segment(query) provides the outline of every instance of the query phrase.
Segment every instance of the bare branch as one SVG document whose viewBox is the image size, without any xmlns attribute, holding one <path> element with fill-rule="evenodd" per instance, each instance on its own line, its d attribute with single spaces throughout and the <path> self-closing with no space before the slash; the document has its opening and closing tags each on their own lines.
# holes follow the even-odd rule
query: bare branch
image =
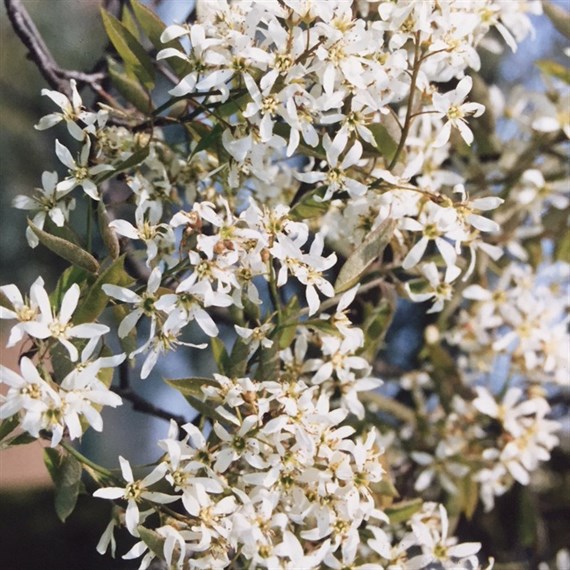
<svg viewBox="0 0 570 570">
<path fill-rule="evenodd" d="M 96 73 L 90 74 L 72 70 L 65 70 L 59 67 L 26 9 L 20 0 L 5 0 L 8 17 L 16 34 L 29 51 L 28 57 L 32 60 L 49 85 L 52 88 L 70 95 L 69 79 L 74 79 L 78 82 L 88 84 L 97 91 L 101 88 L 99 84 L 104 77 L 104 73 Z"/>
<path fill-rule="evenodd" d="M 180 426 L 186 424 L 189 420 L 183 416 L 174 414 L 155 405 L 150 402 L 135 392 L 130 388 L 123 389 L 119 387 L 112 387 L 111 389 L 122 398 L 130 402 L 132 405 L 133 410 L 168 421 L 173 420 Z"/>
</svg>

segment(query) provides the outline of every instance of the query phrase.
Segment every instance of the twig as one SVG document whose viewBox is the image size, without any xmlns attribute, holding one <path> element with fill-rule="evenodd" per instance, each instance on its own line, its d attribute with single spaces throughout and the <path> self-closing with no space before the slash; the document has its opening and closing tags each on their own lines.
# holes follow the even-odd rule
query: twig
<svg viewBox="0 0 570 570">
<path fill-rule="evenodd" d="M 414 100 L 418 75 L 421 63 L 420 52 L 421 54 L 420 37 L 420 32 L 417 32 L 414 56 L 414 66 L 411 79 L 410 94 L 408 101 L 408 106 L 399 144 L 393 158 L 388 167 L 388 170 L 392 170 L 397 163 L 401 153 L 404 148 L 410 128 L 413 115 Z"/>
<path fill-rule="evenodd" d="M 20 0 L 4 0 L 9 19 L 15 32 L 29 51 L 28 57 L 33 61 L 40 72 L 52 88 L 70 95 L 69 79 L 74 79 L 79 82 L 88 84 L 96 90 L 100 88 L 99 84 L 104 77 L 104 73 L 96 73 L 90 74 L 72 70 L 65 70 L 58 66 L 25 7 Z"/>
<path fill-rule="evenodd" d="M 133 410 L 143 413 L 145 413 L 167 421 L 173 420 L 180 426 L 188 422 L 188 419 L 183 416 L 173 414 L 170 412 L 154 405 L 135 392 L 130 388 L 123 389 L 120 387 L 111 387 L 112 391 L 131 403 Z"/>
</svg>

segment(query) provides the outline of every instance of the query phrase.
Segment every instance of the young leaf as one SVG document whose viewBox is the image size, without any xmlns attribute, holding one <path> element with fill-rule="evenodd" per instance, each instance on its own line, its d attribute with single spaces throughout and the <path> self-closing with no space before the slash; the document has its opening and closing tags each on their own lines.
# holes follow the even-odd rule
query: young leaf
<svg viewBox="0 0 570 570">
<path fill-rule="evenodd" d="M 0 422 L 0 441 L 7 437 L 10 433 L 18 427 L 19 423 L 19 419 L 18 414 L 14 415 L 1 421 Z"/>
<path fill-rule="evenodd" d="M 163 44 L 160 39 L 161 35 L 166 28 L 166 26 L 156 14 L 149 8 L 137 0 L 132 0 L 131 5 L 137 20 L 141 27 L 156 49 L 160 49 L 166 46 L 168 44 Z"/>
<path fill-rule="evenodd" d="M 375 358 L 382 345 L 396 311 L 397 297 L 394 286 L 384 283 L 382 286 L 382 297 L 379 301 L 372 303 L 366 303 L 364 307 L 364 322 L 362 328 L 365 334 L 365 343 L 359 355 L 371 361 Z"/>
<path fill-rule="evenodd" d="M 226 350 L 224 343 L 217 337 L 213 337 L 211 340 L 211 346 L 214 359 L 220 373 L 224 375 L 229 375 L 229 356 Z"/>
<path fill-rule="evenodd" d="M 28 225 L 42 244 L 55 253 L 66 260 L 75 265 L 93 273 L 97 273 L 99 269 L 99 264 L 95 258 L 89 253 L 78 246 L 61 238 L 51 235 L 37 227 L 28 219 Z"/>
<path fill-rule="evenodd" d="M 551 60 L 540 60 L 536 62 L 537 67 L 545 74 L 554 77 L 563 81 L 568 84 L 570 84 L 570 69 L 567 67 L 555 61 Z"/>
<path fill-rule="evenodd" d="M 48 448 L 44 450 L 44 461 L 55 485 L 55 507 L 56 513 L 63 523 L 73 511 L 76 504 L 78 495 L 81 488 L 81 479 L 82 469 L 81 465 L 72 455 L 68 454 L 63 455 L 53 448 Z"/>
<path fill-rule="evenodd" d="M 103 284 L 109 284 L 121 286 L 127 286 L 132 283 L 132 279 L 126 272 L 124 268 L 125 254 L 117 259 L 102 272 L 97 279 L 89 289 L 87 294 L 75 312 L 73 320 L 75 324 L 95 321 L 108 304 L 108 298 L 102 289 Z"/>
<path fill-rule="evenodd" d="M 146 89 L 152 89 L 154 85 L 154 70 L 152 60 L 144 48 L 140 43 L 125 26 L 111 14 L 105 10 L 101 8 L 101 15 L 106 32 L 111 42 L 124 62 L 128 72 L 130 72 L 143 84 Z"/>
<path fill-rule="evenodd" d="M 231 354 L 228 361 L 228 371 L 227 375 L 231 377 L 241 377 L 245 374 L 249 353 L 248 342 L 241 337 L 237 337 L 233 346 Z"/>
<path fill-rule="evenodd" d="M 0 444 L 0 449 L 3 449 L 20 445 L 25 445 L 33 442 L 37 440 L 37 438 L 30 434 L 26 432 L 17 435 Z"/>
<path fill-rule="evenodd" d="M 385 513 L 389 518 L 392 525 L 407 521 L 410 517 L 421 509 L 423 502 L 421 498 L 408 500 L 393 504 L 385 509 Z"/>
<path fill-rule="evenodd" d="M 384 250 L 390 242 L 398 222 L 392 219 L 386 219 L 375 230 L 368 234 L 362 243 L 349 256 L 340 271 L 335 284 L 335 292 L 340 293 L 346 291 L 356 284 L 364 273 L 373 262 L 382 255 Z"/>
<path fill-rule="evenodd" d="M 383 124 L 378 123 L 367 126 L 372 133 L 378 149 L 387 162 L 390 163 L 393 159 L 397 150 L 398 144 L 391 135 L 387 128 Z"/>
<path fill-rule="evenodd" d="M 294 221 L 299 221 L 311 219 L 321 216 L 328 211 L 330 205 L 329 203 L 319 199 L 324 195 L 323 188 L 321 187 L 305 194 L 291 209 L 289 215 Z"/>
<path fill-rule="evenodd" d="M 175 379 L 164 379 L 165 383 L 179 391 L 183 396 L 189 395 L 199 397 L 203 395 L 201 388 L 202 385 L 217 386 L 219 385 L 217 381 L 213 379 L 202 377 L 189 377 L 191 378 Z"/>
<path fill-rule="evenodd" d="M 137 529 L 139 533 L 141 539 L 155 555 L 161 559 L 164 559 L 164 554 L 163 552 L 164 548 L 165 538 L 160 535 L 156 532 L 145 527 L 140 524 Z"/>
<path fill-rule="evenodd" d="M 140 41 L 140 35 L 138 27 L 136 22 L 131 11 L 124 7 L 122 11 L 121 22 L 126 29 L 130 32 L 133 37 Z"/>
<path fill-rule="evenodd" d="M 255 373 L 255 379 L 260 381 L 269 380 L 278 380 L 280 363 L 279 354 L 280 345 L 278 337 L 273 339 L 273 343 L 271 347 L 267 347 L 259 346 L 259 360 L 258 367 Z"/>
<path fill-rule="evenodd" d="M 220 414 L 216 410 L 213 406 L 205 402 L 199 398 L 190 394 L 185 394 L 184 397 L 187 401 L 196 411 L 202 415 L 211 419 L 216 420 L 222 423 L 227 423 L 227 420 Z"/>
<path fill-rule="evenodd" d="M 546 0 L 543 0 L 542 5 L 545 13 L 551 21 L 554 26 L 561 34 L 570 39 L 570 12 L 561 7 L 557 6 Z"/>
<path fill-rule="evenodd" d="M 119 240 L 115 231 L 109 227 L 110 220 L 103 200 L 100 200 L 97 209 L 97 215 L 99 230 L 104 243 L 112 259 L 117 259 L 120 254 L 120 247 Z"/>
<path fill-rule="evenodd" d="M 162 43 L 160 38 L 166 26 L 156 14 L 149 8 L 137 0 L 132 0 L 131 4 L 138 23 L 153 45 L 158 50 L 165 48 L 174 48 L 184 53 L 184 50 L 180 42 L 176 39 L 166 43 Z M 189 63 L 177 57 L 173 57 L 168 59 L 168 64 L 180 78 L 190 72 Z"/>
<path fill-rule="evenodd" d="M 207 134 L 202 135 L 196 146 L 192 152 L 190 158 L 203 150 L 210 150 L 217 151 L 217 149 L 220 144 L 222 135 L 224 129 L 221 124 L 216 124 L 212 129 L 207 132 Z"/>
<path fill-rule="evenodd" d="M 108 69 L 110 78 L 113 84 L 122 96 L 138 110 L 145 114 L 150 114 L 152 107 L 151 98 L 137 79 L 129 77 L 125 74 L 123 67 L 113 60 L 108 57 Z M 117 173 L 113 170 L 113 174 Z"/>
</svg>

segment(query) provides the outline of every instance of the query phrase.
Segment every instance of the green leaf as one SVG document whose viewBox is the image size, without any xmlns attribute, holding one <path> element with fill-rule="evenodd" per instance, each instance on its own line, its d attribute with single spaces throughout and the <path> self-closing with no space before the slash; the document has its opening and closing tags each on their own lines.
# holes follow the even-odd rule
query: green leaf
<svg viewBox="0 0 570 570">
<path fill-rule="evenodd" d="M 227 375 L 230 377 L 242 377 L 245 375 L 247 364 L 249 357 L 249 344 L 246 340 L 239 336 L 235 340 L 228 362 L 228 371 Z"/>
<path fill-rule="evenodd" d="M 397 301 L 397 296 L 394 287 L 385 283 L 381 285 L 383 297 L 378 301 L 373 303 L 366 303 L 364 306 L 364 319 L 362 327 L 364 334 L 365 343 L 360 353 L 360 355 L 370 361 L 374 359 L 382 346 L 387 332 L 395 314 Z"/>
<path fill-rule="evenodd" d="M 0 441 L 7 437 L 10 433 L 18 427 L 19 423 L 19 418 L 18 413 L 14 415 L 1 421 L 0 422 Z"/>
<path fill-rule="evenodd" d="M 213 406 L 205 402 L 201 399 L 197 397 L 190 394 L 185 394 L 184 397 L 187 401 L 196 411 L 202 415 L 211 419 L 216 420 L 222 423 L 227 423 L 227 420 L 223 416 L 219 414 Z"/>
<path fill-rule="evenodd" d="M 105 10 L 101 8 L 101 15 L 106 32 L 111 42 L 123 60 L 128 73 L 133 75 L 143 84 L 146 89 L 152 89 L 154 85 L 154 69 L 152 61 L 144 48 L 140 43 L 125 26 L 111 14 Z"/>
<path fill-rule="evenodd" d="M 234 94 L 228 100 L 228 101 L 217 107 L 215 113 L 220 117 L 224 118 L 229 117 L 239 112 L 246 107 L 247 103 L 251 102 L 251 97 L 246 90 L 243 95 L 238 95 L 239 92 Z"/>
<path fill-rule="evenodd" d="M 13 437 L 2 443 L 0 447 L 3 449 L 15 446 L 21 445 L 25 445 L 33 442 L 38 439 L 29 433 L 25 432 L 17 435 Z"/>
<path fill-rule="evenodd" d="M 133 282 L 132 278 L 127 274 L 124 268 L 125 254 L 118 258 L 102 272 L 97 279 L 89 289 L 87 294 L 74 314 L 73 323 L 78 324 L 89 322 L 94 322 L 103 311 L 108 303 L 108 298 L 101 287 L 105 284 L 110 284 L 120 286 L 128 286 Z"/>
<path fill-rule="evenodd" d="M 519 510 L 517 518 L 518 534 L 520 538 L 520 543 L 525 547 L 531 549 L 536 546 L 538 530 L 538 521 L 539 513 L 537 508 L 536 499 L 530 491 L 525 487 L 518 488 L 519 496 L 518 500 Z"/>
<path fill-rule="evenodd" d="M 412 515 L 421 510 L 423 502 L 421 498 L 408 500 L 393 504 L 385 509 L 385 513 L 389 518 L 392 525 L 404 522 L 411 518 Z"/>
<path fill-rule="evenodd" d="M 302 325 L 322 333 L 329 336 L 338 336 L 340 335 L 339 331 L 330 321 L 322 319 L 312 319 L 302 322 Z"/>
<path fill-rule="evenodd" d="M 69 359 L 69 354 L 63 345 L 58 342 L 50 351 L 50 362 L 53 369 L 52 377 L 57 383 L 61 383 L 64 378 L 74 369 L 74 363 Z"/>
<path fill-rule="evenodd" d="M 164 548 L 165 538 L 160 535 L 155 531 L 148 529 L 140 524 L 137 528 L 141 539 L 156 556 L 163 560 L 164 560 L 164 554 L 163 552 Z"/>
<path fill-rule="evenodd" d="M 553 4 L 547 0 L 543 0 L 542 5 L 545 13 L 559 32 L 567 38 L 570 39 L 570 12 L 560 7 Z"/>
<path fill-rule="evenodd" d="M 219 383 L 214 379 L 202 377 L 188 377 L 190 378 L 174 379 L 164 378 L 165 383 L 174 388 L 185 396 L 189 395 L 197 397 L 204 396 L 201 388 L 203 385 L 219 387 Z"/>
<path fill-rule="evenodd" d="M 282 311 L 283 323 L 276 328 L 274 338 L 278 341 L 280 350 L 282 350 L 288 347 L 295 340 L 298 323 L 298 314 L 300 307 L 297 296 L 295 294 L 290 300 L 286 306 Z"/>
<path fill-rule="evenodd" d="M 184 50 L 180 42 L 176 39 L 166 43 L 162 43 L 160 39 L 162 32 L 166 29 L 166 25 L 162 21 L 151 9 L 141 3 L 137 0 L 132 0 L 131 3 L 135 15 L 140 26 L 156 49 L 159 50 L 165 48 L 174 48 L 184 53 Z M 180 78 L 190 72 L 190 67 L 189 63 L 179 58 L 176 57 L 165 60 Z"/>
<path fill-rule="evenodd" d="M 227 376 L 229 373 L 229 356 L 226 350 L 224 343 L 218 337 L 212 337 L 211 340 L 211 347 L 214 359 L 220 373 Z"/>
<path fill-rule="evenodd" d="M 391 135 L 386 127 L 383 124 L 378 123 L 374 124 L 368 125 L 369 130 L 371 131 L 375 142 L 379 151 L 387 163 L 390 163 L 393 159 L 397 150 L 398 144 Z"/>
<path fill-rule="evenodd" d="M 138 27 L 133 15 L 130 10 L 125 7 L 122 11 L 121 22 L 125 28 L 129 31 L 132 36 L 138 40 L 140 40 L 140 35 Z"/>
<path fill-rule="evenodd" d="M 97 215 L 99 230 L 104 243 L 112 259 L 117 259 L 120 254 L 120 247 L 119 240 L 115 231 L 109 226 L 110 220 L 103 200 L 100 200 L 97 209 Z"/>
<path fill-rule="evenodd" d="M 55 485 L 55 507 L 56 513 L 63 523 L 73 511 L 75 507 L 81 486 L 82 467 L 78 460 L 69 454 L 60 454 L 56 449 L 48 448 L 44 450 L 44 461 Z"/>
<path fill-rule="evenodd" d="M 145 90 L 139 81 L 135 78 L 128 77 L 125 73 L 124 68 L 112 59 L 108 57 L 108 69 L 110 78 L 113 84 L 122 96 L 138 110 L 145 114 L 150 114 L 152 110 L 152 104 L 150 96 Z M 114 170 L 112 174 L 116 174 Z"/>
<path fill-rule="evenodd" d="M 385 497 L 396 498 L 400 496 L 391 478 L 386 478 L 384 474 L 382 479 L 378 482 L 371 485 L 372 489 L 374 493 L 378 493 Z"/>
<path fill-rule="evenodd" d="M 149 8 L 141 3 L 137 0 L 132 0 L 131 5 L 137 20 L 141 27 L 156 49 L 161 49 L 167 45 L 162 43 L 160 39 L 161 35 L 166 28 L 166 26 L 158 16 Z"/>
<path fill-rule="evenodd" d="M 42 244 L 55 253 L 66 260 L 75 265 L 96 274 L 99 269 L 99 264 L 95 258 L 89 253 L 73 243 L 47 233 L 36 226 L 28 219 L 28 225 Z"/>
<path fill-rule="evenodd" d="M 256 370 L 254 378 L 261 381 L 277 381 L 279 376 L 280 366 L 279 352 L 280 346 L 279 339 L 274 337 L 272 346 L 268 347 L 263 347 L 262 344 L 259 348 L 259 359 L 258 366 Z"/>
<path fill-rule="evenodd" d="M 556 260 L 563 261 L 570 264 L 570 231 L 566 230 L 563 235 L 561 239 L 556 243 L 555 252 L 555 256 Z"/>
<path fill-rule="evenodd" d="M 397 225 L 397 221 L 393 219 L 386 219 L 380 226 L 367 235 L 363 242 L 353 251 L 345 262 L 340 271 L 335 284 L 335 292 L 340 293 L 346 291 L 359 282 L 361 277 L 372 263 L 381 256 L 384 250 L 391 240 Z"/>
<path fill-rule="evenodd" d="M 65 293 L 72 285 L 76 283 L 80 285 L 84 282 L 92 280 L 94 276 L 82 269 L 75 266 L 70 266 L 62 273 L 58 281 L 54 290 L 50 296 L 50 301 L 56 306 L 60 306 Z"/>
<path fill-rule="evenodd" d="M 460 480 L 460 493 L 462 500 L 462 510 L 468 520 L 471 520 L 475 512 L 479 499 L 479 487 L 477 482 L 473 480 L 473 476 L 469 475 Z"/>
<path fill-rule="evenodd" d="M 135 351 L 137 347 L 137 338 L 136 327 L 134 327 L 128 335 L 119 339 L 122 350 L 128 355 Z M 117 324 L 119 323 L 131 312 L 129 307 L 124 304 L 112 306 L 112 312 Z"/>
<path fill-rule="evenodd" d="M 552 60 L 540 60 L 535 63 L 541 72 L 549 76 L 554 77 L 563 81 L 568 84 L 570 84 L 570 69 L 566 67 L 559 63 Z"/>
<path fill-rule="evenodd" d="M 440 397 L 441 404 L 448 413 L 451 409 L 452 397 L 456 394 L 466 399 L 471 399 L 473 394 L 471 389 L 464 384 L 457 368 L 457 362 L 445 348 L 439 344 L 426 344 L 419 355 L 429 361 L 433 367 L 430 375 L 435 385 L 436 390 Z"/>
<path fill-rule="evenodd" d="M 113 170 L 102 174 L 98 179 L 98 183 L 113 177 L 117 174 L 124 171 L 131 170 L 146 160 L 150 151 L 150 138 L 149 140 L 149 144 L 138 148 L 127 158 L 116 165 L 115 165 Z"/>
<path fill-rule="evenodd" d="M 323 201 L 322 198 L 324 195 L 324 187 L 320 187 L 303 195 L 299 201 L 292 207 L 289 213 L 290 218 L 295 221 L 299 221 L 311 219 L 321 216 L 328 211 L 330 205 L 330 201 Z"/>
<path fill-rule="evenodd" d="M 224 129 L 221 124 L 217 124 L 212 128 L 207 130 L 200 138 L 189 159 L 195 155 L 203 150 L 210 150 L 217 151 L 219 145 L 220 145 L 222 134 Z"/>
</svg>

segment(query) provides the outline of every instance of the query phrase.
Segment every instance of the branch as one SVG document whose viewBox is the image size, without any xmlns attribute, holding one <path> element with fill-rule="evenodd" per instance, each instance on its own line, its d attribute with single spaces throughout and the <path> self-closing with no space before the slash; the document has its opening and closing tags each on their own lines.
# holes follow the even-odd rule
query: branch
<svg viewBox="0 0 570 570">
<path fill-rule="evenodd" d="M 173 414 L 151 403 L 135 392 L 130 388 L 111 387 L 112 391 L 119 395 L 122 398 L 130 402 L 132 405 L 133 410 L 153 416 L 168 421 L 173 420 L 180 426 L 189 422 L 184 416 Z"/>
<path fill-rule="evenodd" d="M 90 74 L 72 70 L 65 70 L 58 66 L 56 62 L 26 9 L 20 0 L 4 0 L 9 19 L 16 34 L 29 51 L 28 58 L 32 60 L 49 85 L 54 89 L 70 95 L 69 79 L 74 79 L 78 82 L 88 84 L 96 90 L 100 89 L 99 84 L 104 77 L 104 73 L 96 73 Z"/>
</svg>

